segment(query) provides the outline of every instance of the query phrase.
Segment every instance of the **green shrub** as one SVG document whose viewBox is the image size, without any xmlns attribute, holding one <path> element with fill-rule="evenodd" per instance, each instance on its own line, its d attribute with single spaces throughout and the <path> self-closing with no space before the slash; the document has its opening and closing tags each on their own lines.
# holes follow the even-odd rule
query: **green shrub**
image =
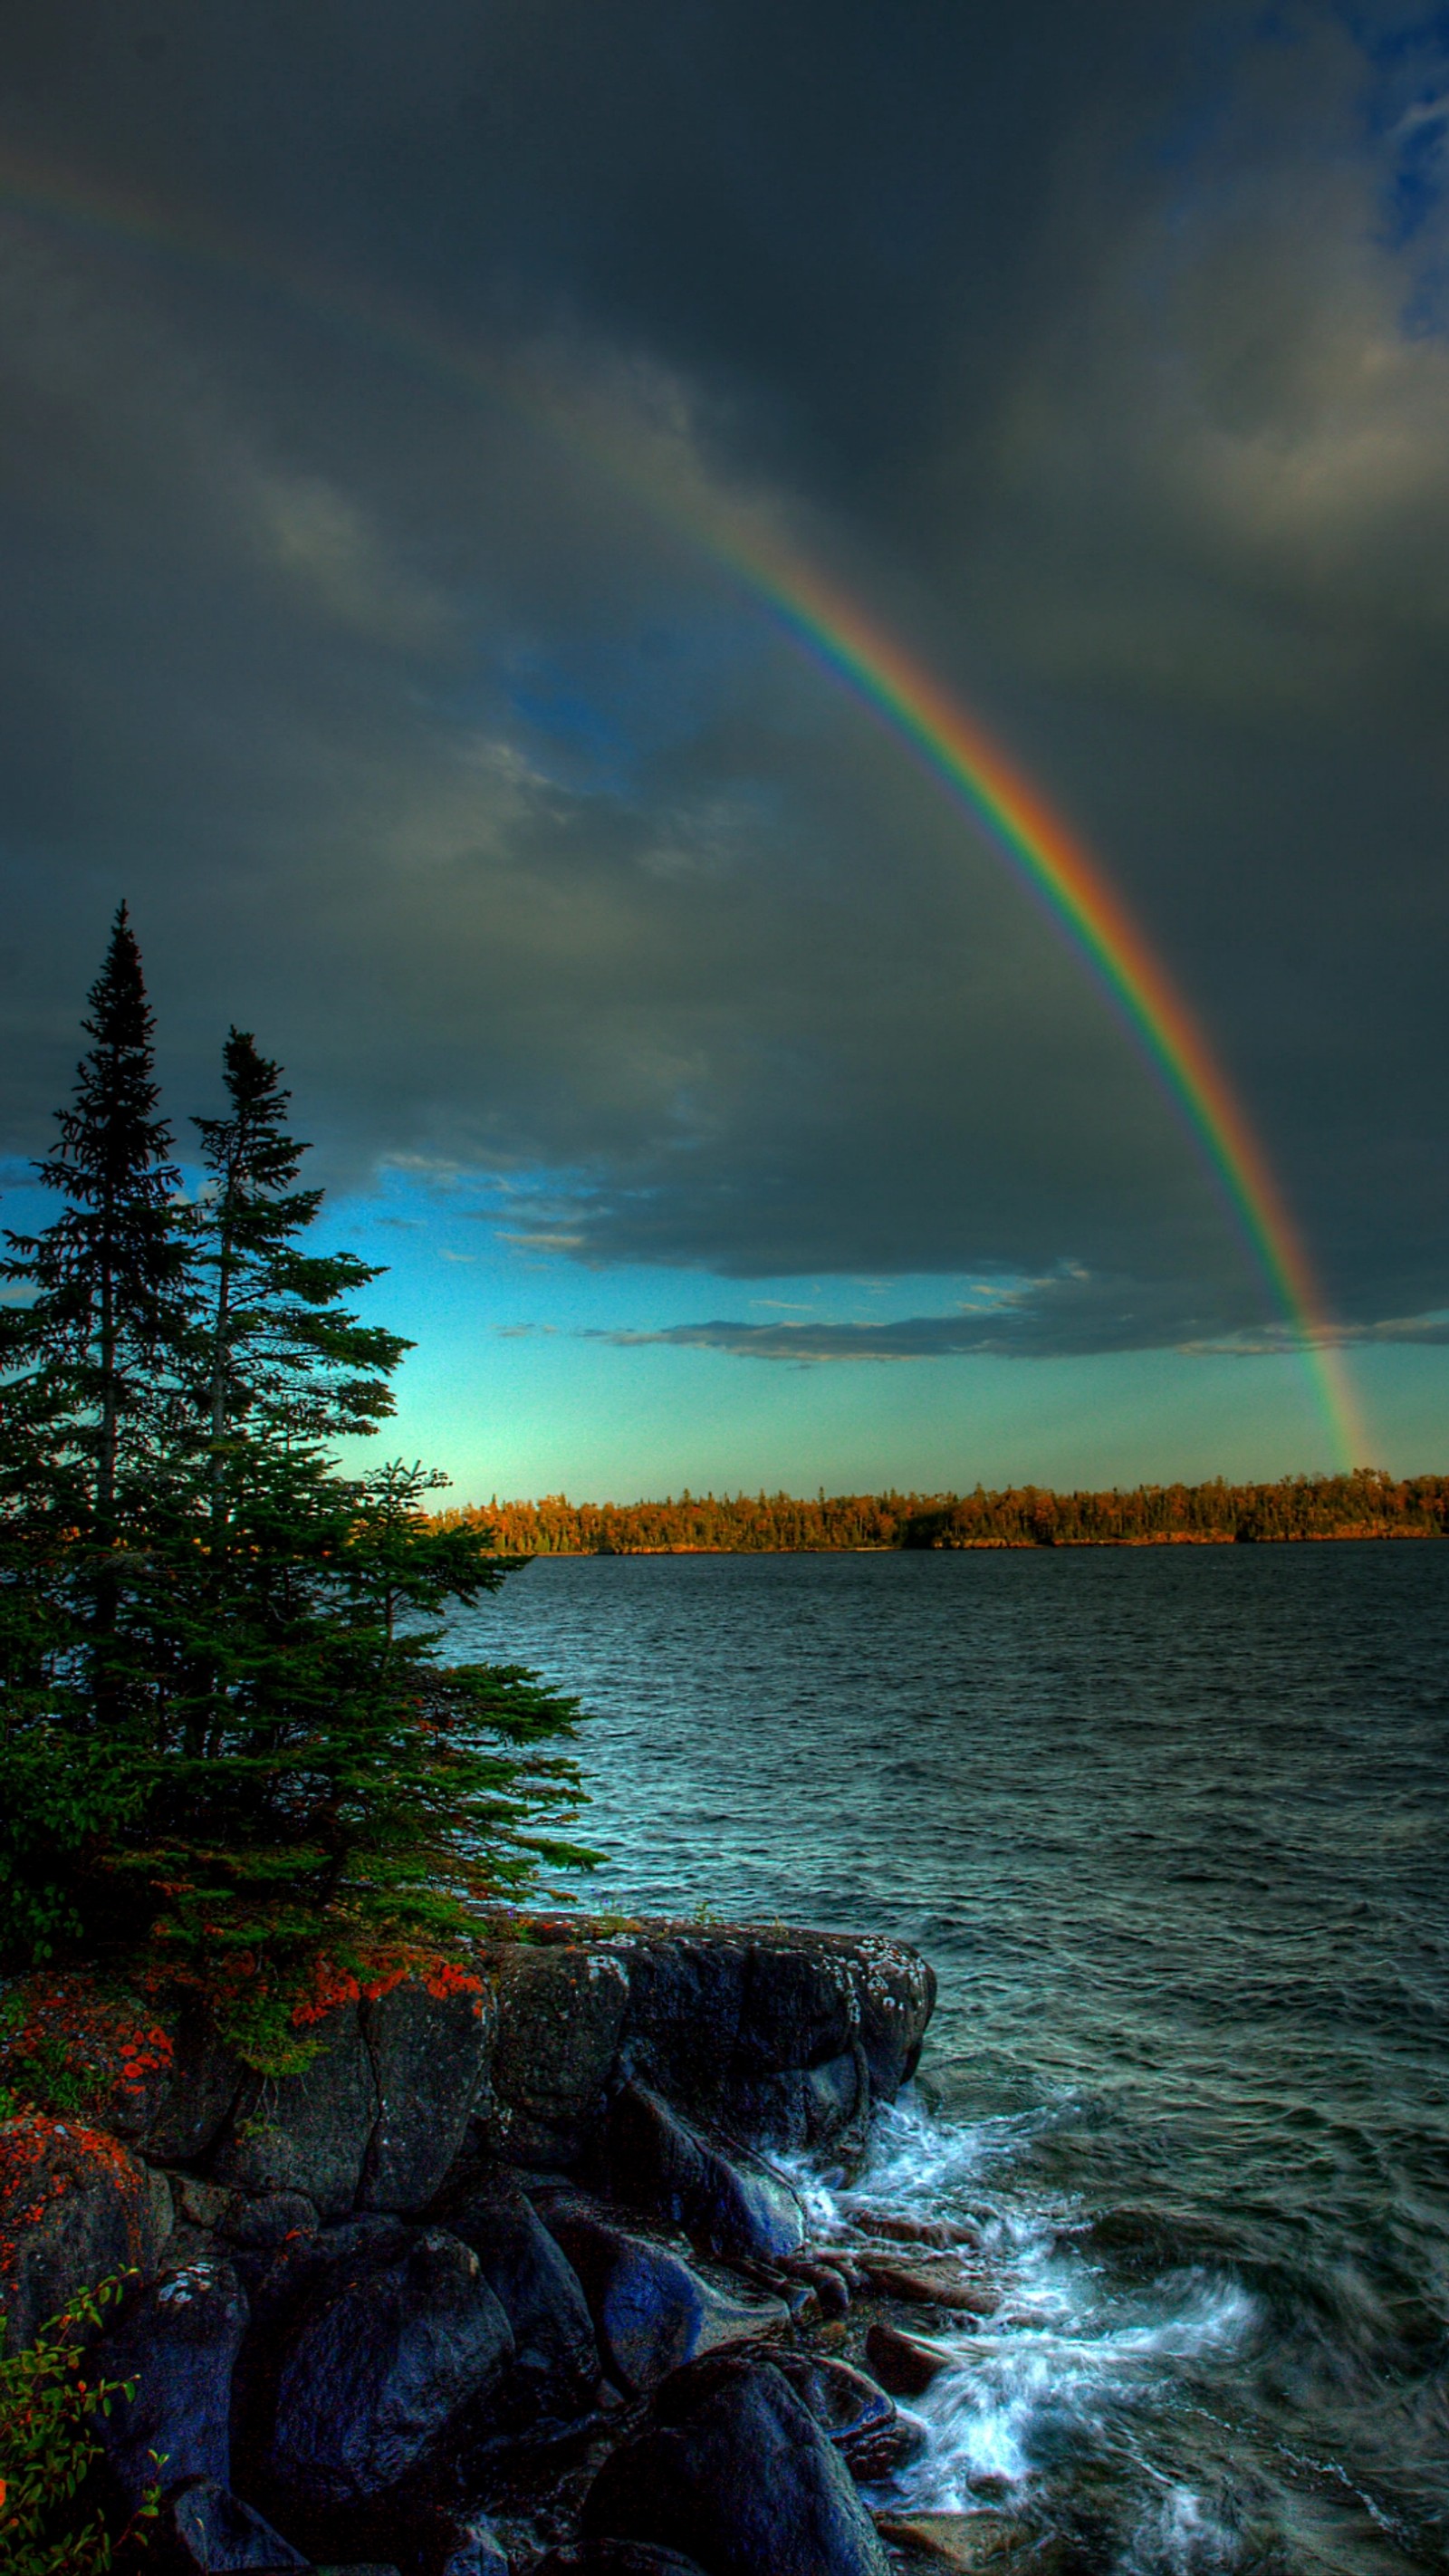
<svg viewBox="0 0 1449 2576">
<path fill-rule="evenodd" d="M 24 2351 L 0 2360 L 0 2566 L 7 2576 L 106 2576 L 121 2538 L 144 2537 L 144 2525 L 155 2517 L 159 2489 L 152 2489 L 124 2534 L 113 2534 L 99 2509 L 87 2509 L 84 2489 L 101 2452 L 96 2420 L 108 2414 L 117 2398 L 133 2394 L 133 2383 L 109 2381 L 88 2371 L 84 2338 L 101 2324 L 104 2308 L 120 2296 L 125 2282 L 115 2278 L 80 2296 Z"/>
</svg>

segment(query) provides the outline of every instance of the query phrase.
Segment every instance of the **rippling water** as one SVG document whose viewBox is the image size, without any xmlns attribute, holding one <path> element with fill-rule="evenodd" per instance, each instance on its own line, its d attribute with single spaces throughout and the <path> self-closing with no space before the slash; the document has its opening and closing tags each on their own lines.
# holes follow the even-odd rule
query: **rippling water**
<svg viewBox="0 0 1449 2576">
<path fill-rule="evenodd" d="M 1133 2575 L 1262 2567 L 1387 2575 L 1449 2560 L 1449 1547 L 1404 1546 L 538 1561 L 466 1625 L 473 1650 L 535 1665 L 599 1712 L 583 1743 L 596 1796 L 587 1831 L 610 1855 L 593 1900 L 638 1910 L 752 1915 L 898 1933 L 928 1952 L 942 1987 L 917 2097 L 881 2124 L 873 2192 L 976 2217 L 1009 2285 L 1002 2316 L 952 2342 L 959 2363 L 922 2402 L 930 2439 L 902 2483 L 914 2502 L 956 2508 L 1003 2495 L 1074 2532 L 1091 2564 Z M 820 2224 L 839 2206 L 821 2183 Z"/>
</svg>

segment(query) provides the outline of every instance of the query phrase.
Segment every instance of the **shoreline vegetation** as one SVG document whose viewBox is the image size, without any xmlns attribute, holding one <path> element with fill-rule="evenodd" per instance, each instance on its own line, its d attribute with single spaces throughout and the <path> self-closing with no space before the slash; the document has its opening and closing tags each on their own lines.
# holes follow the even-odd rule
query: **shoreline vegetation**
<svg viewBox="0 0 1449 2576">
<path fill-rule="evenodd" d="M 563 1495 L 450 1509 L 435 1517 L 439 1528 L 489 1531 L 499 1552 L 509 1557 L 986 1549 L 1060 1547 L 1188 1545 L 1439 1538 L 1449 1537 L 1449 1474 L 1397 1479 L 1375 1469 L 1334 1476 L 1300 1476 L 1271 1483 L 1231 1484 L 1224 1481 L 1064 1493 L 1031 1485 L 959 1495 L 896 1492 L 803 1499 L 783 1494 L 682 1496 L 630 1504 L 571 1502 Z"/>
</svg>

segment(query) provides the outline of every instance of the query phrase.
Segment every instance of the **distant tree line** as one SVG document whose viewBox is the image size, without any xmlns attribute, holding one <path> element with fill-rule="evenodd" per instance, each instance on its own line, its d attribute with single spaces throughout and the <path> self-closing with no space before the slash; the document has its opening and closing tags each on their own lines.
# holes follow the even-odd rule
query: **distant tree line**
<svg viewBox="0 0 1449 2576">
<path fill-rule="evenodd" d="M 461 1521 L 491 1528 L 500 1553 L 530 1555 L 690 1552 L 808 1552 L 899 1547 L 910 1518 L 950 1498 L 889 1493 L 875 1496 L 799 1499 L 786 1495 L 694 1496 L 687 1489 L 678 1499 L 622 1505 L 574 1503 L 561 1494 L 536 1501 L 503 1502 L 440 1515 L 445 1525 Z"/>
<path fill-rule="evenodd" d="M 691 1495 L 638 1504 L 574 1503 L 561 1494 L 530 1501 L 497 1502 L 441 1515 L 442 1525 L 487 1529 L 500 1553 L 513 1555 L 800 1552 L 1297 1541 L 1360 1538 L 1438 1538 L 1449 1534 L 1449 1477 L 1429 1475 L 1398 1481 L 1379 1470 L 1334 1476 L 1301 1476 L 1272 1483 L 1237 1485 L 1222 1481 L 1068 1493 L 1032 1486 L 958 1496 L 889 1492 L 865 1496 Z"/>
</svg>

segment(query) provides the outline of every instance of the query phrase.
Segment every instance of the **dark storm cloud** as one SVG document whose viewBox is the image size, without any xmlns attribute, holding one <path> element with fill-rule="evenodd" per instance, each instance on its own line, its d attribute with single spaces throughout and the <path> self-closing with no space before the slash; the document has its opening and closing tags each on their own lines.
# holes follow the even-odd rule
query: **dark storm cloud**
<svg viewBox="0 0 1449 2576">
<path fill-rule="evenodd" d="M 1076 1267 L 1063 1275 L 981 1295 L 954 1311 L 881 1321 L 714 1321 L 644 1333 L 618 1332 L 604 1336 L 618 1344 L 661 1343 L 806 1365 L 834 1362 L 897 1362 L 957 1356 L 1052 1357 L 1181 1345 L 1190 1333 L 1194 1304 L 1206 1325 L 1201 1289 L 1184 1280 L 1151 1282 L 1093 1276 Z"/>
<path fill-rule="evenodd" d="M 39 0 L 6 13 L 4 130 L 31 166 L 71 172 L 91 216 L 51 200 L 0 204 L 0 843 L 6 862 L 4 1146 L 33 1151 L 73 1059 L 76 1004 L 121 891 L 141 924 L 178 1109 L 205 1106 L 219 1034 L 234 1016 L 283 1056 L 332 1176 L 357 1181 L 389 1157 L 440 1176 L 499 1175 L 490 1219 L 545 1252 L 760 1275 L 998 1270 L 1047 1282 L 998 1314 L 874 1328 L 870 1350 L 1120 1348 L 1263 1331 L 1271 1311 L 1194 1151 L 1093 987 L 939 796 L 649 507 L 737 489 L 826 549 L 994 713 L 1095 837 L 1225 1047 L 1349 1321 L 1394 1334 L 1444 1306 L 1442 938 L 1449 354 L 1437 308 L 1446 63 L 1428 18 L 1112 7 L 578 5 L 182 8 L 170 0 Z M 691 1327 L 728 1348 L 801 1357 L 792 1327 Z M 419 333 L 493 355 L 479 390 L 420 355 Z M 577 438 L 507 390 L 523 353 Z M 165 240 L 97 221 L 144 194 Z M 632 492 L 592 462 L 601 435 L 632 455 Z"/>
<path fill-rule="evenodd" d="M 1205 1340 L 1191 1339 L 1193 1304 L 1202 1302 L 1200 1283 L 1100 1280 L 1084 1274 L 1042 1284 L 998 1300 L 987 1315 L 975 1310 L 910 1317 L 888 1322 L 757 1323 L 725 1319 L 652 1331 L 591 1332 L 586 1336 L 624 1347 L 659 1345 L 720 1351 L 733 1356 L 811 1365 L 829 1362 L 897 1362 L 950 1357 L 1056 1358 L 1169 1347 L 1230 1356 L 1276 1356 L 1301 1346 L 1287 1328 L 1224 1336 L 1216 1318 Z M 1405 1343 L 1423 1347 L 1449 1345 L 1449 1318 L 1417 1317 L 1337 1330 L 1330 1338 L 1340 1346 Z"/>
</svg>

